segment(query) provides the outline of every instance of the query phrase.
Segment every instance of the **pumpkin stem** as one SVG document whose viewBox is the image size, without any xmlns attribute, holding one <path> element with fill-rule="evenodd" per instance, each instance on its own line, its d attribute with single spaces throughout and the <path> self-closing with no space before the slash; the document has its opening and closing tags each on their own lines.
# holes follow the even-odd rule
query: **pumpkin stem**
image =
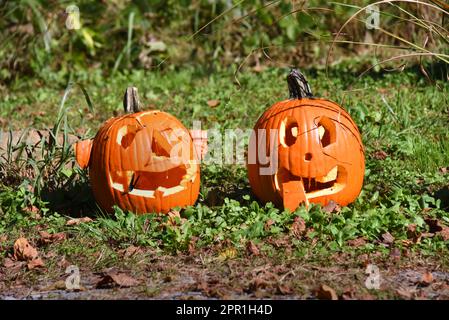
<svg viewBox="0 0 449 320">
<path fill-rule="evenodd" d="M 313 95 L 310 86 L 307 81 L 304 75 L 297 69 L 292 69 L 288 76 L 287 77 L 290 99 L 299 99 L 307 97 L 313 97 Z"/>
<path fill-rule="evenodd" d="M 134 113 L 139 112 L 140 108 L 140 103 L 138 95 L 138 89 L 135 87 L 128 87 L 125 92 L 123 103 L 125 113 Z"/>
</svg>

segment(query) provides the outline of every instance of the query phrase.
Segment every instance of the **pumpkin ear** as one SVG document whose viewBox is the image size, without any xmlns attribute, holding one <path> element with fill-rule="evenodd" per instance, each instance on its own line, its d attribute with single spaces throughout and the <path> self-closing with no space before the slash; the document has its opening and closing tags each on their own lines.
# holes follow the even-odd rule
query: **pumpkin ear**
<svg viewBox="0 0 449 320">
<path fill-rule="evenodd" d="M 74 148 L 76 161 L 81 168 L 83 169 L 87 168 L 89 163 L 92 146 L 93 140 L 91 139 L 87 139 L 89 140 L 83 140 L 78 142 L 74 144 Z"/>
</svg>

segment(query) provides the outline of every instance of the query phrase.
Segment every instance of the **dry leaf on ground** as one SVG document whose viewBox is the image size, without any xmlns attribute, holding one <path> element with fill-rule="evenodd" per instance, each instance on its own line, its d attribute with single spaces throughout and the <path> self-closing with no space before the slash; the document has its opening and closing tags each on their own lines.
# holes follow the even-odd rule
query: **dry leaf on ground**
<svg viewBox="0 0 449 320">
<path fill-rule="evenodd" d="M 168 225 L 172 225 L 173 226 L 181 224 L 186 221 L 186 219 L 181 217 L 180 215 L 180 211 L 174 210 L 170 210 L 167 214 L 169 218 L 167 222 Z M 179 224 L 177 221 L 179 218 Z"/>
<path fill-rule="evenodd" d="M 35 248 L 30 245 L 27 239 L 22 237 L 16 240 L 14 244 L 14 258 L 18 261 L 26 261 L 28 269 L 33 269 L 37 267 L 43 267 L 44 263 L 40 257 L 39 258 L 38 252 Z"/>
<path fill-rule="evenodd" d="M 317 289 L 316 294 L 317 298 L 323 300 L 338 300 L 338 297 L 334 289 L 326 285 L 322 285 Z"/>
<path fill-rule="evenodd" d="M 290 229 L 292 234 L 297 238 L 299 239 L 300 238 L 305 234 L 306 230 L 306 224 L 303 218 L 298 216 L 296 217 L 295 218 L 293 224 L 292 224 Z"/>
<path fill-rule="evenodd" d="M 139 285 L 139 281 L 124 273 L 119 272 L 115 271 L 109 271 L 104 273 L 103 272 L 101 280 L 96 284 L 96 288 L 108 288 L 116 286 L 128 288 L 126 287 L 133 287 Z"/>
<path fill-rule="evenodd" d="M 350 240 L 347 241 L 348 245 L 352 247 L 360 247 L 365 245 L 366 243 L 366 242 L 365 238 L 361 237 L 358 238 Z"/>
<path fill-rule="evenodd" d="M 256 256 L 260 255 L 260 251 L 258 247 L 255 245 L 253 241 L 248 241 L 247 246 L 247 250 L 249 254 L 256 255 Z"/>
<path fill-rule="evenodd" d="M 229 247 L 231 248 L 227 248 L 220 252 L 218 256 L 218 259 L 223 261 L 226 260 L 235 258 L 237 255 L 237 251 L 235 248 Z"/>
<path fill-rule="evenodd" d="M 17 261 L 10 258 L 5 258 L 5 259 L 3 263 L 3 267 L 10 270 L 12 272 L 18 272 L 22 267 L 25 263 L 26 262 L 21 261 Z"/>
<path fill-rule="evenodd" d="M 216 99 L 212 99 L 207 101 L 208 106 L 212 108 L 217 107 L 220 103 L 220 101 Z"/>
<path fill-rule="evenodd" d="M 341 207 L 335 201 L 331 200 L 323 207 L 323 211 L 324 211 L 328 213 L 339 212 L 341 211 Z"/>
<path fill-rule="evenodd" d="M 379 160 L 385 160 L 388 156 L 388 155 L 385 151 L 381 150 L 376 150 L 378 151 L 375 151 L 372 155 L 373 158 Z"/>
<path fill-rule="evenodd" d="M 62 232 L 53 234 L 51 234 L 45 231 L 40 231 L 39 233 L 41 237 L 40 240 L 40 241 L 42 244 L 46 244 L 56 242 L 62 241 L 66 239 L 66 234 Z"/>
<path fill-rule="evenodd" d="M 124 255 L 124 258 L 129 258 L 136 254 L 143 252 L 141 248 L 131 245 L 123 251 Z"/>
<path fill-rule="evenodd" d="M 384 232 L 386 233 L 382 234 L 381 239 L 382 237 L 382 242 L 385 244 L 391 244 L 393 243 L 395 239 L 389 232 Z"/>
<path fill-rule="evenodd" d="M 431 272 L 426 272 L 424 273 L 423 273 L 420 280 L 420 284 L 426 286 L 431 284 L 434 280 L 433 276 Z"/>
<path fill-rule="evenodd" d="M 401 250 L 398 248 L 392 248 L 389 255 L 392 259 L 397 261 L 400 260 L 400 259 L 402 255 Z"/>
<path fill-rule="evenodd" d="M 42 259 L 38 257 L 38 258 L 31 260 L 27 263 L 27 266 L 29 270 L 39 267 L 44 267 L 45 265 Z"/>
<path fill-rule="evenodd" d="M 22 238 L 17 239 L 15 243 L 14 244 L 14 258 L 19 261 L 26 261 L 34 259 L 38 257 L 38 252 L 35 248 L 30 245 L 27 239 L 22 237 Z"/>
<path fill-rule="evenodd" d="M 76 218 L 68 220 L 66 224 L 67 226 L 78 225 L 82 223 L 88 223 L 94 221 L 90 218 L 88 217 L 83 217 L 81 218 Z"/>
</svg>

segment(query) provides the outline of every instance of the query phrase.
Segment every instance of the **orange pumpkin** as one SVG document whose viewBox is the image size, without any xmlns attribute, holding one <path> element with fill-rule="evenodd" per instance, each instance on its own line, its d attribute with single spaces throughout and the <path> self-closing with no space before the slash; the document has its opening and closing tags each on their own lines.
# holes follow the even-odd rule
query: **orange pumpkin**
<svg viewBox="0 0 449 320">
<path fill-rule="evenodd" d="M 247 168 L 250 184 L 255 195 L 264 202 L 270 202 L 293 211 L 301 204 L 318 203 L 324 206 L 331 200 L 343 206 L 353 202 L 359 194 L 363 183 L 365 163 L 363 146 L 358 128 L 347 112 L 334 102 L 324 99 L 313 97 L 309 86 L 303 75 L 298 70 L 292 70 L 287 78 L 291 99 L 279 102 L 270 107 L 258 120 L 254 128 L 254 132 L 250 139 Z"/>
<path fill-rule="evenodd" d="M 159 212 L 167 212 L 174 207 L 180 207 L 194 204 L 199 194 L 200 174 L 198 159 L 190 133 L 179 120 L 169 114 L 156 110 L 138 112 L 138 106 L 137 89 L 129 88 L 125 94 L 124 104 L 125 110 L 132 113 L 108 120 L 100 129 L 90 145 L 92 149 L 90 153 L 89 143 L 82 141 L 75 145 L 76 158 L 79 165 L 83 167 L 88 159 L 89 172 L 93 193 L 100 207 L 111 213 L 113 205 L 118 205 L 120 208 L 138 213 Z"/>
</svg>

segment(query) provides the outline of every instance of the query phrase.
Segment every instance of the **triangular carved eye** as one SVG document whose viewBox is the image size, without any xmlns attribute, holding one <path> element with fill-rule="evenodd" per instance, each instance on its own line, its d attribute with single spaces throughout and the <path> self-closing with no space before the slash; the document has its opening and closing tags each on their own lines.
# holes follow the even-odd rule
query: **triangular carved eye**
<svg viewBox="0 0 449 320">
<path fill-rule="evenodd" d="M 327 147 L 331 144 L 336 142 L 336 127 L 333 121 L 330 119 L 326 117 L 322 117 L 319 122 L 318 124 L 318 128 L 317 128 L 319 135 L 321 144 L 323 148 Z"/>
<path fill-rule="evenodd" d="M 298 134 L 298 124 L 295 118 L 289 116 L 282 120 L 280 127 L 280 134 L 279 132 L 280 143 L 285 147 L 289 147 L 293 145 L 296 141 Z"/>
<path fill-rule="evenodd" d="M 122 127 L 118 130 L 117 137 L 117 143 L 126 149 L 127 148 L 132 144 L 137 133 L 142 128 L 136 125 L 127 125 Z"/>
<path fill-rule="evenodd" d="M 172 145 L 169 140 L 169 133 L 165 130 L 161 132 L 157 130 L 153 130 L 153 137 L 152 144 L 151 148 L 153 153 L 158 156 L 166 157 L 170 157 L 170 153 L 172 149 Z"/>
</svg>

